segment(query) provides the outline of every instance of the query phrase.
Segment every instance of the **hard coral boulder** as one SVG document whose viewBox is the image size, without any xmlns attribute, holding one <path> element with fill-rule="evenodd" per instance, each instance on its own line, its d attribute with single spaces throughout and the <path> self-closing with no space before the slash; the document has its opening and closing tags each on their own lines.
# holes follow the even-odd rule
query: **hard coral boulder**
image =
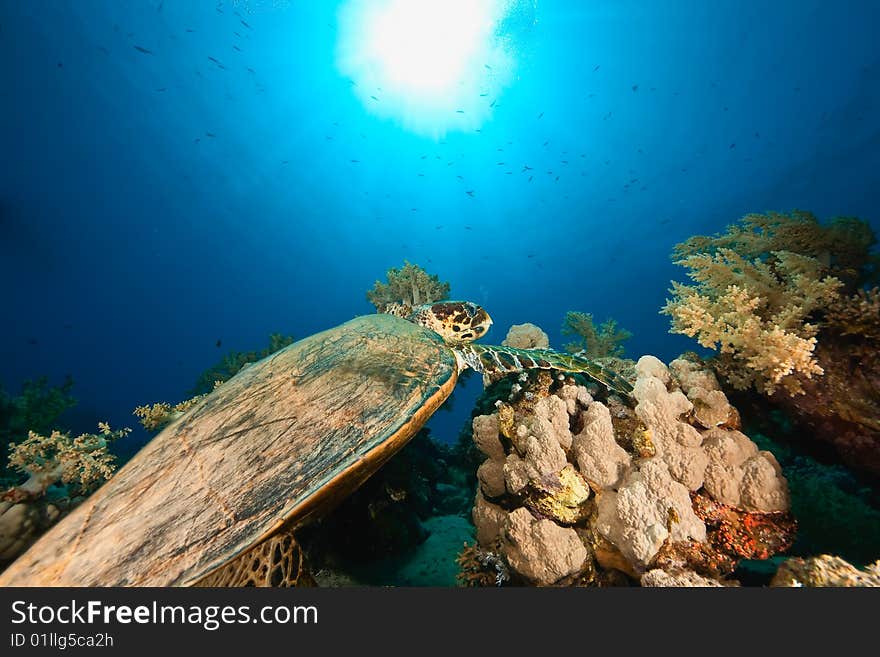
<svg viewBox="0 0 880 657">
<path fill-rule="evenodd" d="M 827 555 L 805 558 L 791 558 L 781 565 L 771 581 L 772 587 L 880 587 L 880 561 L 875 562 L 863 571 L 858 569 L 839 557 Z"/>
<path fill-rule="evenodd" d="M 641 586 L 646 587 L 719 587 L 723 586 L 720 582 L 714 579 L 707 578 L 691 570 L 685 569 L 667 571 L 658 568 L 649 571 L 643 575 L 640 580 Z"/>
<path fill-rule="evenodd" d="M 693 409 L 693 405 L 681 391 L 668 392 L 662 379 L 652 376 L 638 377 L 633 393 L 638 403 L 635 410 L 636 415 L 651 432 L 651 439 L 657 456 L 665 462 L 674 478 L 692 491 L 700 488 L 703 484 L 705 469 L 708 463 L 708 456 L 701 447 L 702 438 L 699 432 L 682 418 Z"/>
<path fill-rule="evenodd" d="M 683 541 L 689 540 L 706 541 L 706 526 L 694 513 L 687 488 L 672 478 L 666 465 L 660 459 L 651 459 L 644 462 L 639 469 L 630 472 L 619 491 L 606 491 L 600 494 L 598 501 L 598 515 L 595 526 L 599 532 L 615 545 L 630 562 L 641 570 L 647 566 L 666 540 Z"/>
<path fill-rule="evenodd" d="M 512 325 L 501 345 L 522 349 L 549 349 L 549 339 L 547 334 L 539 327 L 530 323 Z"/>
<path fill-rule="evenodd" d="M 518 573 L 539 585 L 549 585 L 578 572 L 583 568 L 588 556 L 587 550 L 574 529 L 561 527 L 549 519 L 537 519 L 526 509 L 521 507 L 508 515 L 503 532 L 503 544 L 509 564 Z"/>
<path fill-rule="evenodd" d="M 501 536 L 501 532 L 507 517 L 507 512 L 499 506 L 487 501 L 478 489 L 474 507 L 472 511 L 472 517 L 476 530 L 476 541 L 483 546 L 488 546 Z"/>
<path fill-rule="evenodd" d="M 573 438 L 572 452 L 581 473 L 589 481 L 602 488 L 615 488 L 620 485 L 631 463 L 631 457 L 615 440 L 610 410 L 600 402 L 593 402 L 582 414 L 583 430 Z"/>
<path fill-rule="evenodd" d="M 704 446 L 709 458 L 705 476 L 704 488 L 716 501 L 754 511 L 785 511 L 789 509 L 790 503 L 787 485 L 778 463 L 771 453 L 758 450 L 757 446 L 742 432 L 715 428 L 704 433 Z"/>
<path fill-rule="evenodd" d="M 499 419 L 497 414 L 490 415 L 481 415 L 474 418 L 472 423 L 474 443 L 481 452 L 490 459 L 503 461 L 505 457 L 505 451 L 500 441 L 499 434 Z"/>
<path fill-rule="evenodd" d="M 504 462 L 495 460 L 487 460 L 480 465 L 477 471 L 477 476 L 481 489 L 486 496 L 492 498 L 498 497 L 504 494 L 506 490 L 505 482 L 505 478 L 503 466 Z"/>
<path fill-rule="evenodd" d="M 524 496 L 525 506 L 540 516 L 549 518 L 563 525 L 573 525 L 589 515 L 590 507 L 586 504 L 590 495 L 590 487 L 581 475 L 568 463 L 560 472 L 530 481 Z"/>
</svg>

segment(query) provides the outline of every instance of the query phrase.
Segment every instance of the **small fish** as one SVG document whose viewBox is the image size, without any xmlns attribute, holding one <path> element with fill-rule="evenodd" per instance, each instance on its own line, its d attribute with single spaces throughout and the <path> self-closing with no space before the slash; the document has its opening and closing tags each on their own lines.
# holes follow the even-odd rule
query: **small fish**
<svg viewBox="0 0 880 657">
<path fill-rule="evenodd" d="M 37 339 L 32 337 L 28 339 L 28 344 L 33 345 L 37 345 L 38 343 Z"/>
<path fill-rule="evenodd" d="M 463 176 L 459 175 L 456 175 L 456 178 L 460 180 L 463 180 L 464 179 Z"/>
<path fill-rule="evenodd" d="M 599 70 L 600 66 L 601 65 L 596 65 L 593 70 L 593 72 L 595 72 Z"/>
<path fill-rule="evenodd" d="M 217 339 L 215 344 L 216 348 L 220 348 L 222 343 L 221 339 Z"/>
<path fill-rule="evenodd" d="M 529 176 L 528 183 L 532 182 L 533 178 L 533 176 Z"/>
<path fill-rule="evenodd" d="M 470 190 L 465 192 L 469 197 L 473 198 L 474 196 L 474 190 Z"/>
<path fill-rule="evenodd" d="M 211 132 L 206 132 L 205 135 L 206 136 L 210 138 L 215 138 L 216 136 L 217 135 Z"/>
<path fill-rule="evenodd" d="M 529 165 L 524 165 L 522 171 L 523 172 L 533 170 L 532 167 L 528 166 Z"/>
<path fill-rule="evenodd" d="M 253 29 L 247 22 L 242 19 L 240 19 L 240 23 L 245 27 L 250 30 L 254 30 Z"/>
<path fill-rule="evenodd" d="M 157 9 L 157 13 L 161 13 L 163 9 L 164 5 L 164 0 L 162 0 L 158 5 Z"/>
<path fill-rule="evenodd" d="M 251 74 L 255 74 L 255 70 L 253 68 L 249 67 L 247 67 L 247 69 Z"/>
<path fill-rule="evenodd" d="M 505 162 L 497 162 L 497 166 L 501 166 L 505 165 Z"/>
<path fill-rule="evenodd" d="M 355 159 L 351 159 L 350 162 L 353 163 L 360 163 L 360 160 Z"/>
<path fill-rule="evenodd" d="M 156 92 L 165 92 L 166 90 L 166 88 L 164 87 L 160 88 L 158 88 L 157 87 Z"/>
<path fill-rule="evenodd" d="M 488 70 L 492 70 L 492 67 L 489 65 L 488 64 L 484 64 L 484 67 Z"/>
<path fill-rule="evenodd" d="M 234 45 L 232 47 L 235 51 L 242 52 L 240 48 L 238 46 Z"/>
<path fill-rule="evenodd" d="M 537 118 L 540 120 L 543 117 L 544 113 L 545 112 L 541 112 L 538 116 Z"/>
<path fill-rule="evenodd" d="M 372 95 L 369 97 L 375 101 L 377 101 L 379 100 L 375 95 Z"/>
<path fill-rule="evenodd" d="M 473 230 L 471 226 L 467 225 L 465 225 L 464 228 L 466 230 Z"/>
<path fill-rule="evenodd" d="M 59 68 L 63 68 L 63 64 L 60 60 L 58 63 L 57 61 L 57 67 Z"/>
<path fill-rule="evenodd" d="M 639 87 L 639 85 L 637 84 L 631 86 L 633 92 L 637 92 Z"/>
<path fill-rule="evenodd" d="M 239 32 L 235 31 L 232 33 L 239 38 L 242 38 L 242 36 Z"/>
<path fill-rule="evenodd" d="M 455 111 L 457 112 L 456 113 L 460 114 L 464 114 L 464 110 L 460 109 Z"/>
<path fill-rule="evenodd" d="M 144 54 L 148 54 L 150 55 L 155 54 L 150 50 L 137 45 L 132 46 L 138 51 Z"/>
<path fill-rule="evenodd" d="M 488 93 L 482 93 L 481 92 L 480 97 L 487 97 L 488 95 Z"/>
<path fill-rule="evenodd" d="M 192 29 L 188 28 L 184 31 L 187 33 L 193 33 L 196 32 Z"/>
<path fill-rule="evenodd" d="M 543 145 L 545 147 L 549 145 L 549 140 L 548 140 L 544 142 Z"/>
<path fill-rule="evenodd" d="M 497 101 L 495 100 L 493 100 L 489 107 L 491 108 L 495 106 Z"/>
<path fill-rule="evenodd" d="M 735 148 L 736 147 L 736 143 L 734 142 L 729 145 L 729 150 L 731 150 Z"/>
</svg>

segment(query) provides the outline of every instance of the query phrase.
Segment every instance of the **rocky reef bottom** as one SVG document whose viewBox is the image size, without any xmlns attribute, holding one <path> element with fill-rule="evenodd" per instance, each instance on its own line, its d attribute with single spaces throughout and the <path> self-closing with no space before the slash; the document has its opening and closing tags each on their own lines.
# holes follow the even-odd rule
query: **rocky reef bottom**
<svg viewBox="0 0 880 657">
<path fill-rule="evenodd" d="M 789 440 L 776 441 L 765 424 L 747 436 L 739 412 L 731 405 L 712 373 L 696 359 L 680 358 L 667 365 L 650 356 L 629 367 L 635 399 L 623 400 L 578 377 L 535 372 L 489 382 L 457 444 L 445 445 L 423 432 L 355 495 L 303 536 L 319 585 L 488 586 L 876 586 L 880 581 L 876 560 L 880 553 L 880 511 L 876 503 L 876 489 L 839 465 L 820 462 Z"/>
</svg>

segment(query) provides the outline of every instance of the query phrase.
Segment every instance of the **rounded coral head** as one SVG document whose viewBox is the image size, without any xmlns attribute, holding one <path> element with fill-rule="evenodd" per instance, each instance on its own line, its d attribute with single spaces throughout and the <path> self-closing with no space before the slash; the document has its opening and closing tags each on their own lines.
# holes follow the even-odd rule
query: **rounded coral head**
<svg viewBox="0 0 880 657">
<path fill-rule="evenodd" d="M 436 332 L 448 343 L 453 344 L 473 341 L 485 335 L 492 323 L 492 319 L 482 307 L 472 302 L 466 301 L 440 301 L 415 308 L 409 318 L 413 322 L 426 327 Z"/>
</svg>

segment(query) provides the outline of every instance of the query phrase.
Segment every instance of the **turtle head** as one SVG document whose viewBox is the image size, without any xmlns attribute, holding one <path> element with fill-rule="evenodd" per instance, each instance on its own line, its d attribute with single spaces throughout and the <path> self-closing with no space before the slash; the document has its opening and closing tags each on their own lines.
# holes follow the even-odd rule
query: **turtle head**
<svg viewBox="0 0 880 657">
<path fill-rule="evenodd" d="M 448 343 L 453 344 L 473 341 L 485 335 L 492 323 L 492 319 L 484 309 L 475 303 L 464 301 L 442 301 L 428 304 L 415 308 L 410 316 L 410 320 L 436 332 Z"/>
</svg>

